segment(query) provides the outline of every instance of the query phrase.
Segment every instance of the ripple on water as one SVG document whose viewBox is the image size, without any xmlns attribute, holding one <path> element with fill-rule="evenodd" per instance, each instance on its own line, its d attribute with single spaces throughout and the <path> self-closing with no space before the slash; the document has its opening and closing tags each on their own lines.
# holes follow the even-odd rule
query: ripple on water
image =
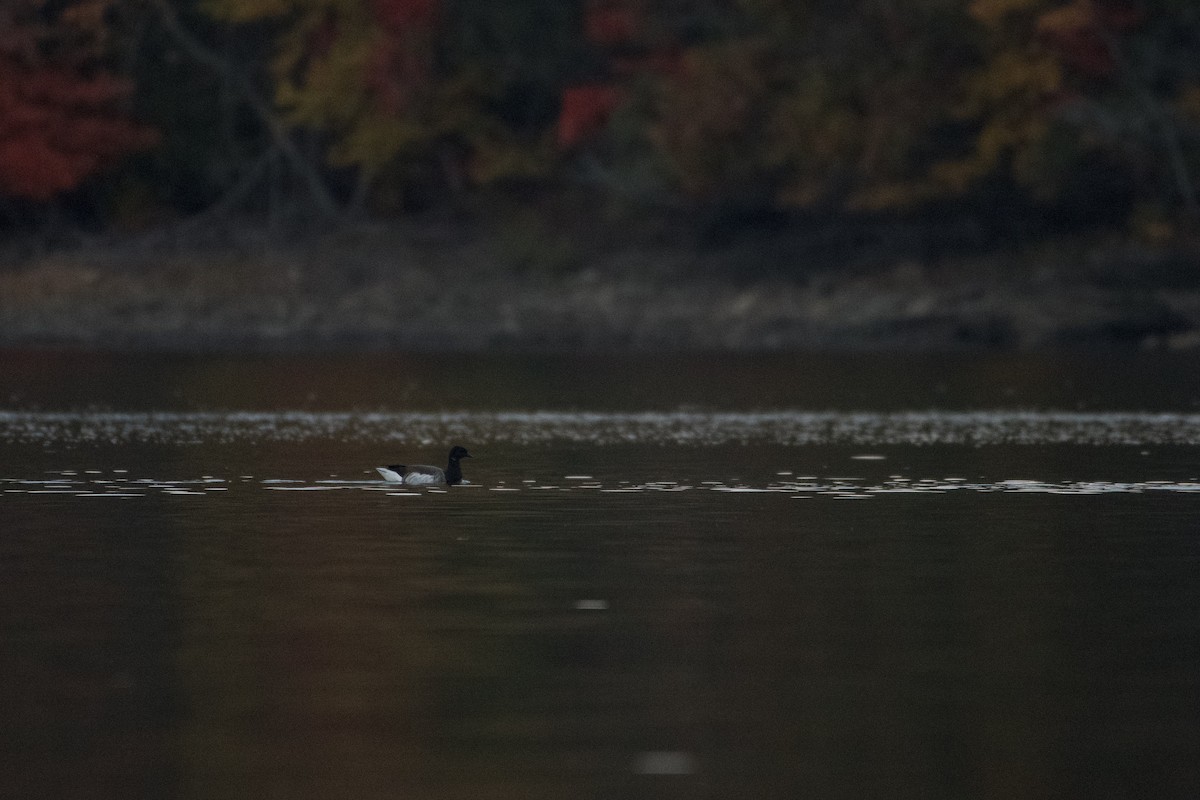
<svg viewBox="0 0 1200 800">
<path fill-rule="evenodd" d="M 4 412 L 0 412 L 0 442 L 69 445 L 228 443 L 239 447 L 261 441 L 300 442 L 332 438 L 344 442 L 432 443 L 457 440 L 524 444 L 669 444 L 697 446 L 767 442 L 775 446 L 836 445 L 863 446 L 849 461 L 863 464 L 887 460 L 876 448 L 891 445 L 946 445 L 1057 444 L 1123 446 L 1200 445 L 1200 414 L 1177 413 L 984 411 L 974 412 L 714 412 L 692 411 L 624 413 L 590 412 L 430 412 L 394 413 L 308 412 Z M 894 474 L 882 482 L 853 475 L 801 476 L 781 469 L 765 484 L 719 478 L 612 482 L 580 472 L 553 478 L 455 488 L 478 488 L 497 493 L 715 493 L 848 499 L 971 492 L 984 493 L 1094 495 L 1099 494 L 1200 493 L 1200 483 L 1159 481 L 1045 481 L 1026 475 L 991 482 L 971 481 L 959 476 L 935 478 Z M 412 491 L 379 480 L 302 480 L 239 475 L 230 478 L 206 474 L 182 480 L 132 476 L 127 468 L 105 470 L 73 468 L 31 478 L 0 478 L 2 494 L 123 497 L 154 495 L 195 498 L 233 491 L 264 490 L 275 492 L 370 492 L 401 497 L 421 497 L 445 491 L 435 488 Z"/>
</svg>

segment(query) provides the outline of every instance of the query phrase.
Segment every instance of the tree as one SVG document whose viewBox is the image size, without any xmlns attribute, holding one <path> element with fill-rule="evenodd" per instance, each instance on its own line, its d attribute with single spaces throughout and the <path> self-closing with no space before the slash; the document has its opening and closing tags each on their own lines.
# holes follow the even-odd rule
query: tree
<svg viewBox="0 0 1200 800">
<path fill-rule="evenodd" d="M 133 86 L 113 71 L 105 62 L 108 0 L 80 0 L 72 3 L 51 5 L 42 0 L 9 0 L 0 10 L 0 194 L 41 202 L 77 187 L 86 179 L 133 152 L 152 146 L 158 139 L 155 131 L 134 121 L 126 108 Z"/>
<path fill-rule="evenodd" d="M 957 113 L 976 130 L 969 151 L 963 157 L 944 161 L 935 168 L 935 177 L 952 191 L 963 192 L 990 175 L 1005 173 L 1044 201 L 1062 198 L 1067 186 L 1085 176 L 1104 175 L 1108 185 L 1126 184 L 1142 200 L 1198 210 L 1193 175 L 1197 157 L 1195 126 L 1190 128 L 1184 110 L 1189 90 L 1197 85 L 1194 51 L 1200 44 L 1200 26 L 1195 9 L 1168 1 L 1135 3 L 1124 0 L 1073 0 L 1066 5 L 1048 0 L 973 0 L 969 12 L 983 30 L 982 62 L 962 85 Z M 1090 189 L 1094 179 L 1088 181 L 1088 196 L 1067 199 L 1073 203 L 1105 202 Z"/>
<path fill-rule="evenodd" d="M 960 4 L 949 0 L 899 0 L 839 5 L 779 0 L 694 0 L 660 5 L 646 27 L 656 57 L 644 58 L 649 79 L 644 106 L 646 133 L 672 180 L 686 195 L 707 202 L 748 202 L 782 207 L 832 210 L 905 208 L 925 200 L 933 193 L 927 167 L 940 147 L 939 132 L 951 116 L 945 99 L 947 81 L 970 56 L 970 42 L 955 32 L 962 19 Z"/>
<path fill-rule="evenodd" d="M 316 210 L 327 219 L 338 216 L 341 210 L 337 201 L 329 189 L 319 167 L 310 160 L 292 138 L 289 131 L 268 100 L 264 99 L 259 87 L 259 63 L 244 64 L 216 47 L 210 45 L 187 27 L 170 0 L 147 0 L 168 38 L 194 61 L 218 77 L 226 92 L 235 98 L 235 104 L 246 109 L 268 142 L 265 152 L 256 159 L 256 163 L 217 206 L 228 206 L 257 183 L 265 165 L 277 158 L 286 164 L 304 187 Z"/>
<path fill-rule="evenodd" d="M 546 34 L 562 27 L 563 4 L 549 0 L 529 0 L 502 6 L 477 0 L 208 0 L 206 7 L 216 18 L 232 22 L 268 24 L 273 28 L 274 45 L 271 69 L 275 83 L 274 102 L 288 126 L 318 132 L 326 145 L 329 165 L 357 172 L 361 196 L 382 182 L 401 192 L 414 172 L 435 170 L 451 191 L 470 180 L 481 183 L 538 172 L 544 162 L 537 154 L 546 147 L 548 125 L 522 126 L 532 99 L 545 95 L 544 78 L 555 69 L 536 74 L 536 67 L 562 38 Z"/>
<path fill-rule="evenodd" d="M 751 204 L 840 212 L 905 211 L 969 196 L 985 200 L 996 189 L 1030 204 L 1070 208 L 1078 218 L 1116 217 L 1140 201 L 1197 213 L 1196 176 L 1200 170 L 1199 90 L 1200 5 L 1184 0 L 877 0 L 841 5 L 790 0 L 674 0 L 670 3 L 594 0 L 594 43 L 611 51 L 608 78 L 565 96 L 559 143 L 575 148 L 609 120 L 608 141 L 594 135 L 593 153 L 612 153 L 617 134 L 633 128 L 655 157 L 656 168 L 685 198 L 721 205 Z M 618 158 L 608 169 L 618 175 L 623 167 Z"/>
</svg>

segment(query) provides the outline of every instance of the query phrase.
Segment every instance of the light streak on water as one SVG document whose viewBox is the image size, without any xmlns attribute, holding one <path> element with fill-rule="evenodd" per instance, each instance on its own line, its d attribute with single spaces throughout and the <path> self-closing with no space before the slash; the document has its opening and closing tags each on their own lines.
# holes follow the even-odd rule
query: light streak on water
<svg viewBox="0 0 1200 800">
<path fill-rule="evenodd" d="M 546 489 L 579 494 L 717 493 L 728 495 L 781 495 L 794 498 L 870 499 L 889 496 L 938 495 L 951 493 L 1096 495 L 1107 494 L 1175 494 L 1200 495 L 1200 481 L 1145 480 L 1141 481 L 1044 481 L 1024 479 L 1010 479 L 995 481 L 969 481 L 959 478 L 930 479 L 893 476 L 882 482 L 871 482 L 852 477 L 819 479 L 781 480 L 759 485 L 713 480 L 684 484 L 667 481 L 636 483 L 621 481 L 616 485 L 597 482 L 581 484 L 566 477 L 523 487 L 475 484 L 445 489 L 432 488 L 421 491 L 398 491 L 395 484 L 379 480 L 303 480 L 271 478 L 238 482 L 233 493 L 260 492 L 308 493 L 313 492 L 352 492 L 405 497 L 479 494 L 472 488 L 502 493 L 545 494 Z M 0 478 L 0 495 L 62 495 L 78 497 L 144 497 L 150 495 L 221 498 L 231 487 L 212 485 L 213 478 L 180 480 L 69 478 Z"/>
<path fill-rule="evenodd" d="M 655 444 L 690 446 L 766 443 L 787 446 L 824 445 L 1058 445 L 1200 445 L 1200 414 L 1158 412 L 976 411 L 841 412 L 785 411 L 739 412 L 676 411 L 672 412 L 362 412 L 68 412 L 0 411 L 0 442 L 19 444 L 234 444 L 246 442 L 302 442 L 325 439 L 349 442 L 382 442 L 426 447 L 451 442 L 518 444 L 585 443 L 596 445 Z"/>
</svg>

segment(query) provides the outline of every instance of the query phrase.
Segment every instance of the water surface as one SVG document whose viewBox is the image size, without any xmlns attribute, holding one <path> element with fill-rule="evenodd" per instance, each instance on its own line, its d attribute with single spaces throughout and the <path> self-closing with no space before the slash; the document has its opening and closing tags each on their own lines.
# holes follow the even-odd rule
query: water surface
<svg viewBox="0 0 1200 800">
<path fill-rule="evenodd" d="M 15 354 L 0 355 L 0 582 L 2 796 L 26 797 L 906 797 L 1193 797 L 1200 791 L 1200 410 L 1178 360 L 1113 362 L 1089 384 L 1072 358 L 912 359 L 785 357 L 744 360 L 448 359 L 397 357 L 243 359 Z M 414 491 L 380 481 L 371 467 L 404 459 L 441 461 L 451 440 L 470 446 L 469 487 Z"/>
</svg>

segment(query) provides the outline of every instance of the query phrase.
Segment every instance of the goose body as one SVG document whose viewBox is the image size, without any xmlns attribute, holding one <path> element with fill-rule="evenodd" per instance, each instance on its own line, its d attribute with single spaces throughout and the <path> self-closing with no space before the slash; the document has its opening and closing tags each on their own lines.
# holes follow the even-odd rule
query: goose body
<svg viewBox="0 0 1200 800">
<path fill-rule="evenodd" d="M 464 483 L 460 463 L 460 459 L 471 457 L 469 452 L 465 448 L 456 445 L 450 450 L 447 467 L 443 469 L 432 465 L 405 465 L 395 464 L 384 467 L 376 467 L 376 471 L 387 481 L 411 486 L 432 485 L 458 485 Z"/>
</svg>

